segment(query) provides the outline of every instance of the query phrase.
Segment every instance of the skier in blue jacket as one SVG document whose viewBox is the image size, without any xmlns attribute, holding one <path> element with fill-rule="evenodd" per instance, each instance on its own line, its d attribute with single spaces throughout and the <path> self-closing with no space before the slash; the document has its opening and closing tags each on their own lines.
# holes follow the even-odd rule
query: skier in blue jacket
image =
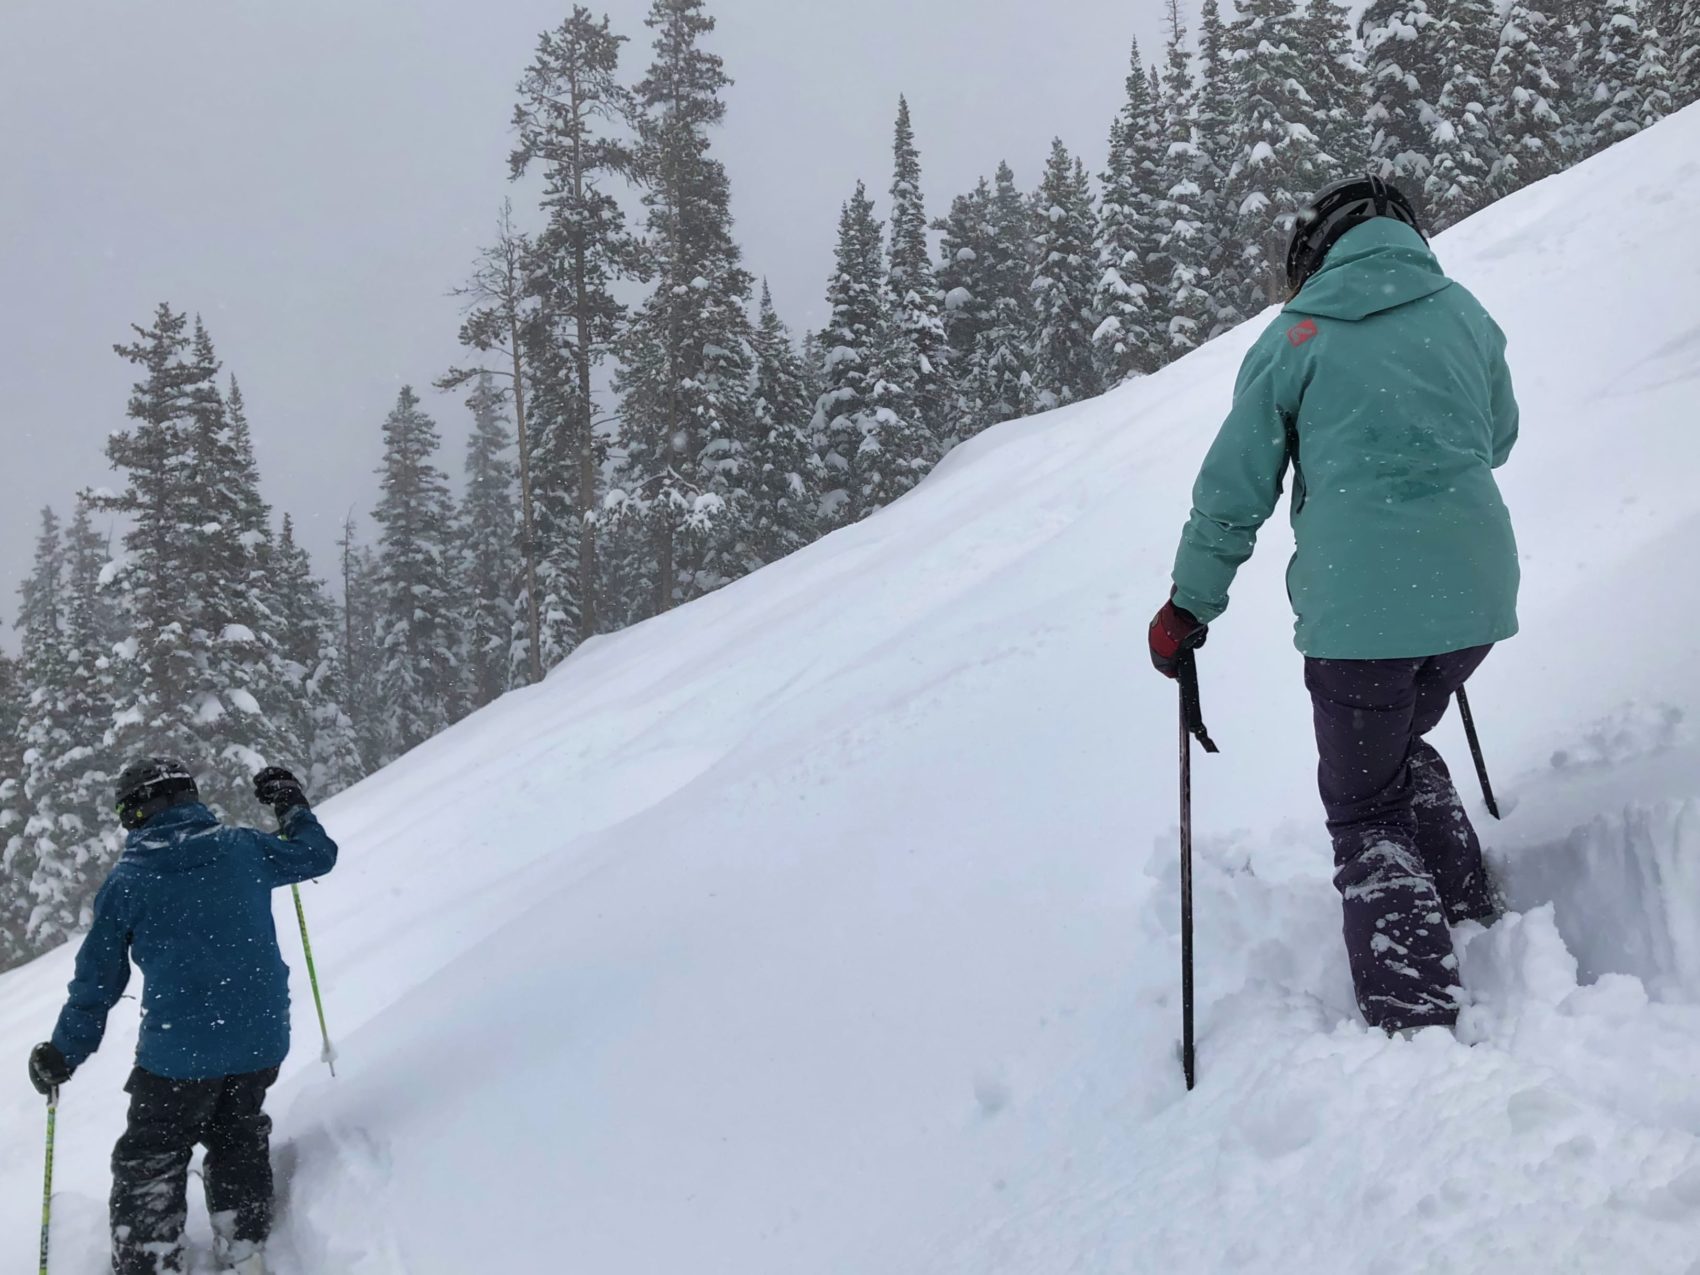
<svg viewBox="0 0 1700 1275">
<path fill-rule="evenodd" d="M 280 835 L 222 825 L 200 800 L 196 784 L 182 763 L 151 757 L 128 766 L 117 783 L 117 811 L 128 836 L 124 853 L 95 897 L 92 926 L 79 951 L 68 998 L 51 1039 L 31 1051 L 30 1078 L 44 1095 L 68 1081 L 102 1042 L 108 1014 L 128 985 L 132 959 L 145 976 L 136 1066 L 125 1087 L 131 1098 L 128 1127 L 114 1149 L 111 1213 L 114 1275 L 152 1275 L 183 1270 L 187 1171 L 195 1145 L 205 1145 L 204 1186 L 222 1261 L 243 1275 L 261 1275 L 271 1220 L 270 1120 L 262 1106 L 290 1044 L 288 972 L 278 945 L 271 907 L 272 890 L 330 872 L 338 849 L 311 811 L 301 785 L 286 769 L 268 768 L 255 777 L 255 794 L 278 815 Z"/>
</svg>

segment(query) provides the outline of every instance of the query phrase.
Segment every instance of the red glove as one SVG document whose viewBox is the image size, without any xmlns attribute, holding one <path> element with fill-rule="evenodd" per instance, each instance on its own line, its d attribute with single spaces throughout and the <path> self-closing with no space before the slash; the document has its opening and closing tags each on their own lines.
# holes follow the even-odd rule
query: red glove
<svg viewBox="0 0 1700 1275">
<path fill-rule="evenodd" d="M 1209 630 L 1190 613 L 1177 607 L 1172 600 L 1164 604 L 1151 623 L 1148 634 L 1150 653 L 1154 667 L 1169 678 L 1176 678 L 1184 655 L 1204 645 Z"/>
</svg>

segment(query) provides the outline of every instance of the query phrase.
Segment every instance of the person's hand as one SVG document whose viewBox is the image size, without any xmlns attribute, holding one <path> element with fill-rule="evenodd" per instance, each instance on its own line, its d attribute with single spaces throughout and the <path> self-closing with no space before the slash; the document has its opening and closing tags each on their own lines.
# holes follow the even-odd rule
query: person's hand
<svg viewBox="0 0 1700 1275">
<path fill-rule="evenodd" d="M 69 1064 L 60 1050 L 50 1042 L 43 1042 L 32 1050 L 29 1060 L 29 1071 L 32 1084 L 44 1096 L 50 1096 L 53 1090 L 68 1082 L 76 1070 Z"/>
<path fill-rule="evenodd" d="M 255 796 L 260 803 L 270 807 L 280 821 L 289 810 L 307 807 L 309 803 L 299 780 L 289 770 L 279 767 L 269 767 L 256 774 L 254 782 Z"/>
<path fill-rule="evenodd" d="M 1171 600 L 1164 604 L 1151 623 L 1148 634 L 1149 649 L 1154 667 L 1165 676 L 1171 678 L 1177 678 L 1184 656 L 1205 644 L 1208 628 L 1187 611 L 1178 607 Z"/>
</svg>

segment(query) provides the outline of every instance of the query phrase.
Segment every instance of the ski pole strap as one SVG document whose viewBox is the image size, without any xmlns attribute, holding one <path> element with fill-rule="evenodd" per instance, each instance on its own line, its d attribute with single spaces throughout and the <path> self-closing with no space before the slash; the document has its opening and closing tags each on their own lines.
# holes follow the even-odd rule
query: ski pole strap
<svg viewBox="0 0 1700 1275">
<path fill-rule="evenodd" d="M 1220 750 L 1210 737 L 1202 718 L 1199 684 L 1195 656 L 1190 649 L 1181 656 L 1177 676 L 1179 684 L 1183 720 L 1187 733 L 1197 740 L 1207 754 L 1216 754 Z"/>
</svg>

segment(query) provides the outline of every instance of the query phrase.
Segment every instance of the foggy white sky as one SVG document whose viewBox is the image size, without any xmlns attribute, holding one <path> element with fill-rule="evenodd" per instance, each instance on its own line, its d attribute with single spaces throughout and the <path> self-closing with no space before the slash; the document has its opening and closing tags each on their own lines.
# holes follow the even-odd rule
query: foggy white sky
<svg viewBox="0 0 1700 1275">
<path fill-rule="evenodd" d="M 445 429 L 447 467 L 458 479 L 464 408 L 428 385 L 457 356 L 458 303 L 447 296 L 487 237 L 504 194 L 513 88 L 541 32 L 570 12 L 567 0 L 6 0 L 0 3 L 0 376 L 0 611 L 9 625 L 43 502 L 67 513 L 78 488 L 113 482 L 101 445 L 122 418 L 133 369 L 110 351 L 163 300 L 204 316 L 226 365 L 243 383 L 268 499 L 293 514 L 321 574 L 329 574 L 339 519 L 352 505 L 363 515 L 375 495 L 380 424 L 402 383 L 413 383 Z M 738 235 L 751 270 L 768 277 L 793 332 L 821 324 L 838 208 L 860 176 L 885 204 L 895 101 L 906 92 L 915 116 L 930 215 L 1006 156 L 1030 186 L 1055 134 L 1099 168 L 1135 32 L 1148 59 L 1161 52 L 1161 0 L 713 0 L 716 48 L 736 81 L 716 147 L 731 172 Z M 631 83 L 649 62 L 646 0 L 609 0 L 615 27 L 631 38 L 621 70 Z"/>
</svg>

